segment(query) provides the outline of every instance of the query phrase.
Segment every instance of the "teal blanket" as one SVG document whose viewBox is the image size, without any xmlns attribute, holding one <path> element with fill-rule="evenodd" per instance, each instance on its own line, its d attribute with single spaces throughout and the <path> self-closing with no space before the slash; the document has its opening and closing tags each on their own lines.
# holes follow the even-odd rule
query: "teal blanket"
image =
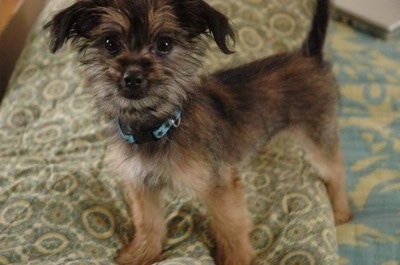
<svg viewBox="0 0 400 265">
<path fill-rule="evenodd" d="M 328 45 L 342 93 L 342 110 L 341 114 L 342 142 L 348 175 L 348 188 L 352 202 L 355 217 L 351 223 L 338 227 L 338 239 L 341 258 L 341 264 L 379 264 L 390 265 L 400 264 L 400 40 L 383 41 L 362 33 L 357 32 L 345 26 L 337 24 L 332 28 Z"/>
</svg>

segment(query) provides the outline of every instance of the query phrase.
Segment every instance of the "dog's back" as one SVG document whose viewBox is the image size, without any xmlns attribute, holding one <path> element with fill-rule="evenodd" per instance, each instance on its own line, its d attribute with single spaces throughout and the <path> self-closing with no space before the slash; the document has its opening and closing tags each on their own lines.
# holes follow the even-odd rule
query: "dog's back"
<svg viewBox="0 0 400 265">
<path fill-rule="evenodd" d="M 268 139 L 284 129 L 294 128 L 303 124 L 319 124 L 322 116 L 326 116 L 335 119 L 339 97 L 338 89 L 329 64 L 323 58 L 323 51 L 329 18 L 329 0 L 319 0 L 316 5 L 315 12 L 309 32 L 300 49 L 264 58 L 236 68 L 220 71 L 214 74 L 211 80 L 206 83 L 208 95 L 216 112 L 216 116 L 222 117 L 235 126 L 240 129 L 237 138 L 238 153 L 243 150 L 241 146 L 247 146 L 247 140 L 264 138 Z"/>
</svg>

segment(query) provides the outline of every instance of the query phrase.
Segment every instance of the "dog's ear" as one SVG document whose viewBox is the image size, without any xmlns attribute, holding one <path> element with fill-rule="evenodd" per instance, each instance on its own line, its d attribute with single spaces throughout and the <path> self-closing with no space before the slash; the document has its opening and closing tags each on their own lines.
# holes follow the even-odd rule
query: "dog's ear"
<svg viewBox="0 0 400 265">
<path fill-rule="evenodd" d="M 175 0 L 176 11 L 181 24 L 189 33 L 191 37 L 196 37 L 201 34 L 212 37 L 222 52 L 229 54 L 234 52 L 228 47 L 235 43 L 235 33 L 227 17 L 212 7 L 202 0 Z"/>
<path fill-rule="evenodd" d="M 81 38 L 89 38 L 91 30 L 100 23 L 100 15 L 96 8 L 105 1 L 99 0 L 80 0 L 69 7 L 59 12 L 49 21 L 44 26 L 44 30 L 49 32 L 50 36 L 50 40 L 51 50 L 53 53 L 60 49 L 68 40 L 76 41 Z"/>
</svg>

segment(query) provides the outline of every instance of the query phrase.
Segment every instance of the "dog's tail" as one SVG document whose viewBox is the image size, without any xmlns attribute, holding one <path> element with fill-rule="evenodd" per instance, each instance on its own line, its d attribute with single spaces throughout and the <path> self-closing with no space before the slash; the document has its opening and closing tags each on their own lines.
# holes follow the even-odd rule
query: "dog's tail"
<svg viewBox="0 0 400 265">
<path fill-rule="evenodd" d="M 304 42 L 301 50 L 304 55 L 311 57 L 315 57 L 322 60 L 323 58 L 323 51 L 326 33 L 329 22 L 330 12 L 330 0 L 317 0 L 313 18 L 310 30 L 307 37 Z"/>
</svg>

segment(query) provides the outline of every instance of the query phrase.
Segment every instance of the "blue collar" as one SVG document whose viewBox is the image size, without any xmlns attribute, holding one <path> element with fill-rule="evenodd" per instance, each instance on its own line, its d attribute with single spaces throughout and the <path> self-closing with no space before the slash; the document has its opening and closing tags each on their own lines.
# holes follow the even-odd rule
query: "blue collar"
<svg viewBox="0 0 400 265">
<path fill-rule="evenodd" d="M 128 126 L 122 126 L 121 121 L 117 118 L 117 125 L 119 133 L 124 140 L 130 144 L 139 144 L 158 140 L 162 138 L 169 132 L 172 127 L 177 127 L 180 125 L 181 117 L 181 111 L 179 110 L 174 112 L 173 117 L 168 119 L 168 120 L 155 129 L 151 131 L 141 132 L 137 132 L 134 136 L 132 129 Z"/>
</svg>

